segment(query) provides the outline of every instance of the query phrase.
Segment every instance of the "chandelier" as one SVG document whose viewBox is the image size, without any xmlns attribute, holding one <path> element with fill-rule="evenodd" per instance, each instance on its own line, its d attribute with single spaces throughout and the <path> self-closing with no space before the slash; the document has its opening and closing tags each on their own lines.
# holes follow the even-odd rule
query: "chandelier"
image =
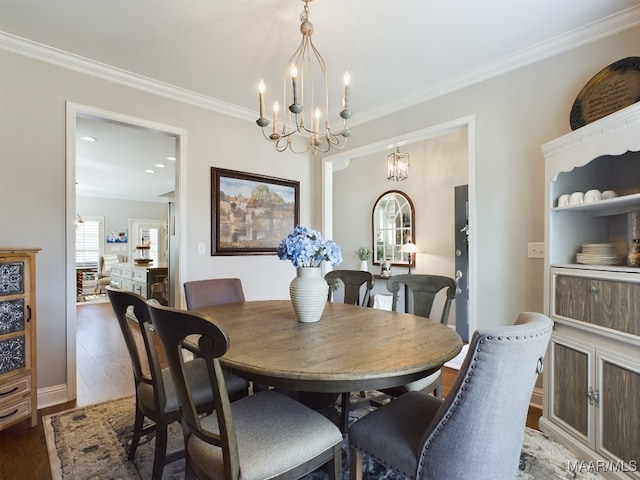
<svg viewBox="0 0 640 480">
<path fill-rule="evenodd" d="M 409 154 L 400 152 L 400 148 L 398 146 L 396 151 L 387 157 L 387 180 L 401 181 L 408 178 L 409 164 Z"/>
<path fill-rule="evenodd" d="M 295 153 L 304 153 L 310 150 L 315 154 L 319 152 L 326 152 L 333 148 L 342 149 L 352 132 L 348 127 L 348 121 L 352 114 L 349 108 L 349 93 L 350 77 L 347 71 L 344 75 L 344 91 L 342 101 L 342 110 L 338 113 L 342 120 L 340 129 L 332 129 L 329 124 L 330 120 L 328 77 L 325 61 L 312 42 L 313 25 L 308 21 L 310 0 L 303 0 L 305 5 L 300 17 L 301 25 L 302 41 L 288 62 L 283 81 L 283 104 L 289 107 L 280 114 L 280 103 L 276 100 L 273 105 L 272 121 L 265 117 L 264 97 L 265 83 L 261 79 L 259 85 L 259 117 L 255 122 L 261 127 L 264 137 L 273 142 L 277 151 L 282 152 L 288 148 Z"/>
</svg>

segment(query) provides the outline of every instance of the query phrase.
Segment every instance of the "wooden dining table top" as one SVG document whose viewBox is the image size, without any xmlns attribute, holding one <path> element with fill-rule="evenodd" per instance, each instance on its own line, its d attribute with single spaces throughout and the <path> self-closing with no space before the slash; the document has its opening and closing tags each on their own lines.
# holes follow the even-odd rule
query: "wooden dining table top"
<svg viewBox="0 0 640 480">
<path fill-rule="evenodd" d="M 195 311 L 207 316 L 227 333 L 230 343 L 229 349 L 220 360 L 222 365 L 238 376 L 260 383 L 288 389 L 321 392 L 338 392 L 382 389 L 409 383 L 431 374 L 460 352 L 463 342 L 453 329 L 434 321 L 413 315 L 339 303 L 327 303 L 319 322 L 303 323 L 298 321 L 290 301 L 286 300 L 267 301 L 253 301 L 207 307 Z"/>
</svg>

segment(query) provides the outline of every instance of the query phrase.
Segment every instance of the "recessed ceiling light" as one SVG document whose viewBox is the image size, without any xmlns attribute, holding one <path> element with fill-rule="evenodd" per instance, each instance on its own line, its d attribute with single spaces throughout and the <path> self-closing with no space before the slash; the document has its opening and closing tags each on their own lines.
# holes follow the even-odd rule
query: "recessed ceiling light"
<svg viewBox="0 0 640 480">
<path fill-rule="evenodd" d="M 97 140 L 97 138 L 92 136 L 81 136 L 80 139 L 84 141 L 91 142 L 96 142 Z"/>
<path fill-rule="evenodd" d="M 145 172 L 151 174 L 157 173 L 154 170 L 150 169 L 146 169 Z"/>
<path fill-rule="evenodd" d="M 155 167 L 160 168 L 165 168 L 165 165 L 161 163 L 158 163 L 154 165 Z"/>
<path fill-rule="evenodd" d="M 176 161 L 176 157 L 170 156 L 169 156 L 165 158 L 168 160 L 171 161 Z"/>
</svg>

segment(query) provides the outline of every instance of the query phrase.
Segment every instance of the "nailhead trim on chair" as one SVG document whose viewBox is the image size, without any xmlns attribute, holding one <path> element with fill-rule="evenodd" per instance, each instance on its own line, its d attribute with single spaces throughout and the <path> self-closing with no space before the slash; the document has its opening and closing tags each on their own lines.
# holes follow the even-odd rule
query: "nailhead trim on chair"
<svg viewBox="0 0 640 480">
<path fill-rule="evenodd" d="M 472 370 L 476 368 L 476 363 L 478 360 L 477 353 L 482 351 L 480 345 L 484 344 L 487 340 L 493 340 L 497 339 L 498 341 L 518 339 L 536 338 L 547 333 L 544 331 L 539 333 L 525 336 L 510 336 L 500 337 L 489 336 L 479 340 L 476 349 L 473 354 L 470 370 L 462 381 L 464 383 L 470 383 L 470 378 L 473 374 Z M 441 428 L 445 425 L 456 407 L 460 404 L 459 400 L 464 396 L 460 393 L 450 406 L 448 412 L 443 417 L 433 433 L 431 437 L 436 437 Z M 417 473 L 416 477 L 420 477 L 425 464 L 425 458 L 428 450 L 434 438 L 429 438 L 422 452 L 422 458 L 419 463 L 420 467 Z M 466 391 L 466 387 L 461 387 L 460 391 Z M 404 476 L 409 476 L 405 472 Z"/>
</svg>

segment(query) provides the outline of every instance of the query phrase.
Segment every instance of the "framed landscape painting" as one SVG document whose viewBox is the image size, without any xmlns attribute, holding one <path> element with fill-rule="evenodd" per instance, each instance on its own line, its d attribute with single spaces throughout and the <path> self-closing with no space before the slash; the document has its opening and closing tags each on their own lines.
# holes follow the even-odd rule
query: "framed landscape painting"
<svg viewBox="0 0 640 480">
<path fill-rule="evenodd" d="M 288 235 L 299 222 L 299 182 L 290 180 L 211 167 L 212 196 L 212 255 L 240 255 L 275 254 L 280 241 Z"/>
</svg>

